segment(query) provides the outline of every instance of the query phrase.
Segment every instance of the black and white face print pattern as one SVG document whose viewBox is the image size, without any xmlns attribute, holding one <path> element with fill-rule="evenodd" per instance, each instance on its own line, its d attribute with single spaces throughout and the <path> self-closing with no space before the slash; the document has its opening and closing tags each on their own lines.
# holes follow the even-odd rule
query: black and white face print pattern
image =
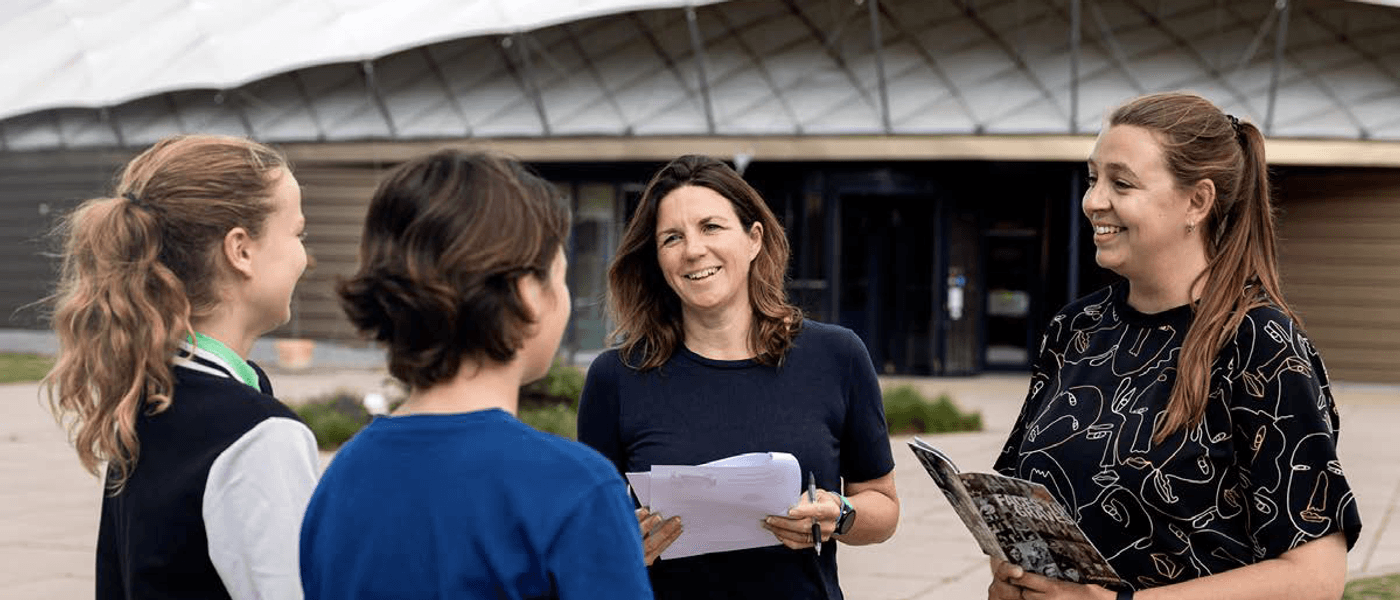
<svg viewBox="0 0 1400 600">
<path fill-rule="evenodd" d="M 1046 485 L 1121 575 L 1139 587 L 1151 587 L 1208 575 L 1275 556 L 1306 541 L 1359 524 L 1353 498 L 1335 453 L 1337 419 L 1323 365 L 1311 344 L 1283 313 L 1273 308 L 1256 309 L 1247 314 L 1234 340 L 1220 352 L 1212 370 L 1209 402 L 1201 424 L 1175 433 L 1161 444 L 1152 443 L 1177 377 L 1177 361 L 1192 318 L 1189 306 L 1146 316 L 1126 306 L 1126 289 L 1108 288 L 1066 309 L 1050 323 L 1034 372 L 1027 404 L 997 465 L 999 470 Z"/>
</svg>

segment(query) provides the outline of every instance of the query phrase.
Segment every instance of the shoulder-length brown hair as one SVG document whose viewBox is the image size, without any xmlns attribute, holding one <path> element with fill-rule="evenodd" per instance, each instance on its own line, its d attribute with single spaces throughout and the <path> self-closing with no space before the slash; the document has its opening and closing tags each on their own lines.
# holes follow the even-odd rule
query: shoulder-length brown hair
<svg viewBox="0 0 1400 600">
<path fill-rule="evenodd" d="M 1210 390 L 1210 373 L 1217 354 L 1232 339 L 1249 309 L 1273 304 L 1298 323 L 1302 323 L 1283 298 L 1277 264 L 1277 235 L 1262 134 L 1256 126 L 1229 116 L 1201 96 L 1183 93 L 1161 93 L 1138 98 L 1117 109 L 1110 117 L 1109 126 L 1127 125 L 1152 130 L 1162 147 L 1166 168 L 1182 190 L 1208 178 L 1214 185 L 1217 197 L 1203 225 L 1208 263 L 1201 299 L 1194 305 L 1194 320 L 1186 335 L 1178 361 L 1178 371 L 1165 416 L 1154 438 L 1159 443 L 1181 428 L 1198 426 L 1204 414 Z"/>
<path fill-rule="evenodd" d="M 657 257 L 656 222 L 660 200 L 681 186 L 705 187 L 728 199 L 745 231 L 751 231 L 754 223 L 762 224 L 762 247 L 750 266 L 748 292 L 755 319 L 748 338 L 759 364 L 778 366 L 799 330 L 803 316 L 799 308 L 789 303 L 784 285 L 790 250 L 784 230 L 758 193 L 724 162 L 706 156 L 686 155 L 673 160 L 654 175 L 623 235 L 622 243 L 609 269 L 609 312 L 616 325 L 609 339 L 619 346 L 624 362 L 643 372 L 659 367 L 674 354 L 684 339 L 680 300 L 663 278 Z"/>
<path fill-rule="evenodd" d="M 553 186 L 514 159 L 497 154 L 446 150 L 405 162 L 386 177 L 375 192 L 365 218 L 357 271 L 336 285 L 342 308 L 359 333 L 386 346 L 390 374 L 415 389 L 426 389 L 453 379 L 467 359 L 505 363 L 513 361 L 537 320 L 519 294 L 514 281 L 529 275 L 546 281 L 556 254 L 567 239 L 572 214 Z"/>
</svg>

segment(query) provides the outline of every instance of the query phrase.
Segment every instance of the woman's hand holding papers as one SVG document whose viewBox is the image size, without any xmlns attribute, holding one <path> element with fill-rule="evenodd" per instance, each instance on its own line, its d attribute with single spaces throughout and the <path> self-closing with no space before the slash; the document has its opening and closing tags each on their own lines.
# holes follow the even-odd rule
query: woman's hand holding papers
<svg viewBox="0 0 1400 600">
<path fill-rule="evenodd" d="M 798 504 L 791 509 L 786 517 L 774 515 L 767 517 L 763 522 L 763 527 L 773 533 L 781 543 L 792 549 L 807 549 L 815 546 L 812 536 L 812 519 L 816 519 L 820 526 L 823 541 L 830 539 L 841 511 L 840 500 L 833 494 L 824 490 L 818 490 L 816 503 L 811 502 L 804 493 Z"/>
<path fill-rule="evenodd" d="M 682 532 L 682 527 L 679 517 L 673 517 L 664 520 L 660 514 L 654 514 L 646 507 L 635 509 L 643 541 L 645 562 L 646 566 L 651 566 L 658 556 L 679 537 Z"/>
</svg>

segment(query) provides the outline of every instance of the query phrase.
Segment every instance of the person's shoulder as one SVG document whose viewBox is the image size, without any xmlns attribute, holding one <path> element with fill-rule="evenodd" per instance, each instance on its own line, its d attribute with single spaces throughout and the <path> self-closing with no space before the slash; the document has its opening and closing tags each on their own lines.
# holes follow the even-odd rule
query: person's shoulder
<svg viewBox="0 0 1400 600">
<path fill-rule="evenodd" d="M 1272 303 L 1267 303 L 1250 308 L 1245 315 L 1245 320 L 1261 325 L 1271 323 L 1291 329 L 1298 329 L 1298 325 L 1289 314 L 1280 307 Z"/>
<path fill-rule="evenodd" d="M 172 405 L 193 409 L 201 415 L 230 426 L 252 427 L 269 418 L 280 417 L 300 421 L 298 415 L 289 407 L 274 397 L 232 378 L 214 375 L 176 366 L 175 371 L 177 383 Z"/>
<path fill-rule="evenodd" d="M 827 343 L 848 346 L 855 343 L 860 343 L 860 338 L 853 330 L 839 325 L 821 322 L 810 319 L 804 319 L 798 335 L 799 340 L 808 341 L 819 344 Z"/>
<path fill-rule="evenodd" d="M 1298 323 L 1280 307 L 1272 303 L 1251 307 L 1245 314 L 1235 332 L 1234 340 L 1237 345 L 1243 348 L 1279 347 L 1297 345 L 1310 346 L 1306 335 Z"/>
<path fill-rule="evenodd" d="M 610 481 L 618 477 L 617 468 L 596 450 L 580 442 L 524 426 L 531 430 L 527 433 L 533 440 L 536 447 L 530 457 L 521 457 L 536 462 L 541 474 L 548 472 L 555 481 L 566 482 L 572 481 L 575 485 L 586 486 Z"/>
<path fill-rule="evenodd" d="M 843 326 L 804 319 L 800 330 L 793 344 L 787 363 L 791 365 L 804 365 L 796 370 L 842 368 L 858 364 L 862 361 L 869 363 L 869 353 L 863 341 L 854 331 Z"/>
<path fill-rule="evenodd" d="M 589 369 L 598 367 L 609 368 L 624 366 L 621 349 L 616 347 L 612 347 L 605 350 L 596 356 L 590 363 Z"/>
<path fill-rule="evenodd" d="M 604 351 L 594 358 L 587 366 L 586 373 L 590 379 L 602 377 L 612 379 L 616 379 L 635 371 L 629 367 L 624 359 L 621 348 L 611 348 Z"/>
</svg>

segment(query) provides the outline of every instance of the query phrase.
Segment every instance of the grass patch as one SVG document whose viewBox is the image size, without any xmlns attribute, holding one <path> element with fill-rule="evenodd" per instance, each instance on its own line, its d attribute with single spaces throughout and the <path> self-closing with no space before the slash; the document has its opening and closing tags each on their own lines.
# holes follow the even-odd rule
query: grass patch
<svg viewBox="0 0 1400 600">
<path fill-rule="evenodd" d="M 1342 600 L 1400 600 L 1400 574 L 1391 575 L 1357 580 L 1347 583 Z"/>
<path fill-rule="evenodd" d="M 12 353 L 0 353 L 0 383 L 9 383 L 39 381 L 46 375 L 53 366 L 55 360 L 50 357 L 32 354 Z"/>
<path fill-rule="evenodd" d="M 912 386 L 903 385 L 884 392 L 884 406 L 889 432 L 893 435 L 906 434 L 980 431 L 983 426 L 980 412 L 966 413 L 958 408 L 946 394 L 930 402 Z"/>
</svg>

